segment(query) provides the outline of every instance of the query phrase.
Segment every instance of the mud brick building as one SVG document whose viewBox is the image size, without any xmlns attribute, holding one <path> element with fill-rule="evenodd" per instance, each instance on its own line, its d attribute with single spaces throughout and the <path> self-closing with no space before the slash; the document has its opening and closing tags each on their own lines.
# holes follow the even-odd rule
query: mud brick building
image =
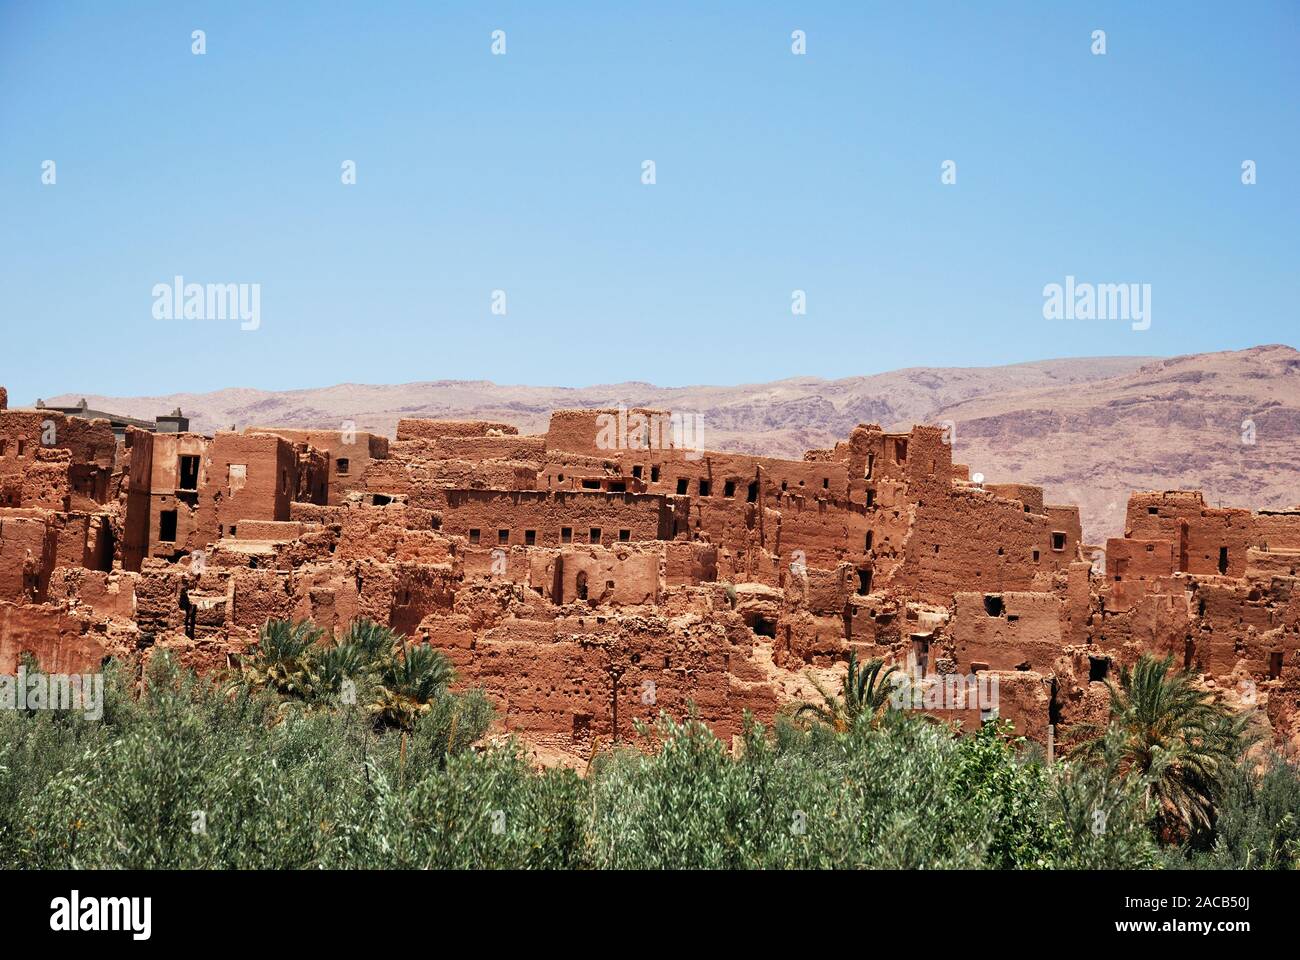
<svg viewBox="0 0 1300 960">
<path fill-rule="evenodd" d="M 974 482 L 936 426 L 895 433 L 862 423 L 832 449 L 810 451 L 799 461 L 700 450 L 669 411 L 560 410 L 545 434 L 526 436 L 507 423 L 402 419 L 392 440 L 363 432 L 260 427 L 211 435 L 114 425 L 89 411 L 9 410 L 0 389 L 0 671 L 28 651 L 49 667 L 89 669 L 106 657 L 168 650 L 201 670 L 223 669 L 270 617 L 311 618 L 330 631 L 366 615 L 449 654 L 464 684 L 485 688 L 507 729 L 574 755 L 631 730 L 632 720 L 695 710 L 721 736 L 738 734 L 746 711 L 767 722 L 787 703 L 811 694 L 808 674 L 832 681 L 851 652 L 897 663 L 928 689 L 964 678 L 998 681 L 998 712 L 1031 738 L 1104 715 L 1106 679 L 1145 651 L 1172 655 L 1218 697 L 1260 709 L 1277 740 L 1300 744 L 1300 512 L 1211 507 L 1194 491 L 1136 492 L 1130 500 L 1124 534 L 1095 549 L 1082 543 L 1078 508 L 1044 502 L 1042 488 L 1014 482 Z M 945 703 L 934 712 L 970 725 L 982 712 Z"/>
</svg>

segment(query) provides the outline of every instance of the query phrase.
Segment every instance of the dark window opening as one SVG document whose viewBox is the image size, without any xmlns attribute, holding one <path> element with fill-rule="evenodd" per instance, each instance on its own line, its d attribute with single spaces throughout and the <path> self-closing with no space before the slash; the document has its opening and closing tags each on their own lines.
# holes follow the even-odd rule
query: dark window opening
<svg viewBox="0 0 1300 960">
<path fill-rule="evenodd" d="M 866 506 L 873 506 L 875 503 L 876 492 L 874 488 L 869 487 L 866 491 Z"/>
<path fill-rule="evenodd" d="M 1225 546 L 1219 548 L 1218 568 L 1219 574 L 1226 574 L 1229 566 L 1228 548 Z"/>
<path fill-rule="evenodd" d="M 582 489 L 591 489 L 596 490 L 600 489 L 601 484 L 598 479 L 582 479 L 581 483 Z"/>
<path fill-rule="evenodd" d="M 1109 657 L 1093 657 L 1089 656 L 1089 682 L 1098 682 L 1103 681 L 1107 678 L 1111 662 Z"/>
<path fill-rule="evenodd" d="M 1148 514 L 1153 515 L 1158 515 L 1158 507 L 1152 506 L 1148 508 Z"/>
<path fill-rule="evenodd" d="M 1270 679 L 1276 679 L 1280 677 L 1283 665 L 1283 652 L 1277 651 L 1270 653 L 1269 660 L 1269 675 Z"/>
<path fill-rule="evenodd" d="M 711 483 L 707 480 L 701 479 L 698 484 L 699 488 L 699 495 L 703 497 L 710 496 L 711 494 Z"/>
<path fill-rule="evenodd" d="M 660 467 L 657 465 L 652 465 L 651 470 L 651 482 L 659 483 L 660 475 Z"/>
<path fill-rule="evenodd" d="M 862 595 L 867 595 L 871 593 L 872 577 L 872 571 L 869 567 L 857 570 L 858 584 L 857 594 Z"/>
<path fill-rule="evenodd" d="M 25 439 L 19 438 L 16 447 L 18 457 L 24 457 L 25 453 L 26 443 Z"/>
<path fill-rule="evenodd" d="M 641 465 L 633 465 L 631 472 L 633 478 L 637 479 L 641 479 L 643 474 L 643 469 Z"/>
<path fill-rule="evenodd" d="M 469 532 L 469 542 L 472 544 L 478 544 L 480 541 L 480 529 L 471 529 Z"/>
<path fill-rule="evenodd" d="M 159 540 L 163 542 L 175 543 L 177 535 L 177 511 L 173 510 L 169 510 L 160 512 Z"/>
<path fill-rule="evenodd" d="M 918 636 L 914 635 L 912 639 L 913 649 L 913 658 L 916 665 L 917 669 L 922 677 L 926 676 L 928 668 L 929 654 L 929 640 L 924 636 Z"/>
<path fill-rule="evenodd" d="M 504 545 L 509 543 L 509 539 L 510 531 L 507 529 L 498 529 L 498 543 Z"/>
<path fill-rule="evenodd" d="M 561 532 L 561 543 L 568 543 L 572 542 L 572 528 L 566 527 L 562 527 Z"/>
<path fill-rule="evenodd" d="M 749 483 L 747 490 L 747 502 L 753 503 L 757 502 L 758 494 L 758 481 L 753 481 Z"/>
<path fill-rule="evenodd" d="M 1003 599 L 1000 595 L 990 594 L 984 595 L 984 607 L 988 616 L 993 617 L 999 617 L 1003 615 L 1004 609 Z"/>
<path fill-rule="evenodd" d="M 372 498 L 372 505 L 381 507 L 389 505 L 393 500 L 390 496 L 382 494 L 374 494 Z"/>
<path fill-rule="evenodd" d="M 874 471 L 874 463 L 877 456 L 873 453 L 868 454 L 865 475 L 864 479 L 871 479 Z"/>
<path fill-rule="evenodd" d="M 1037 548 L 1032 551 L 1032 559 L 1034 563 L 1038 563 L 1040 559 L 1040 552 Z"/>
<path fill-rule="evenodd" d="M 620 529 L 618 536 L 620 542 L 630 542 L 630 535 L 631 531 L 628 529 Z"/>
<path fill-rule="evenodd" d="M 525 530 L 525 546 L 532 546 L 536 544 L 536 530 Z"/>
<path fill-rule="evenodd" d="M 350 467 L 350 462 L 348 458 L 338 458 L 336 462 L 336 470 L 338 475 L 348 475 Z"/>
<path fill-rule="evenodd" d="M 590 528 L 589 533 L 589 543 L 594 544 L 599 544 L 601 540 L 601 528 Z"/>
<path fill-rule="evenodd" d="M 775 619 L 757 616 L 754 623 L 753 632 L 757 635 L 775 639 L 777 623 Z"/>
<path fill-rule="evenodd" d="M 896 437 L 895 442 L 895 460 L 900 464 L 906 461 L 908 449 L 908 440 Z"/>
<path fill-rule="evenodd" d="M 874 531 L 868 530 L 865 536 L 865 551 L 869 552 L 873 549 Z"/>
<path fill-rule="evenodd" d="M 823 478 L 823 489 L 829 489 L 829 478 Z"/>
<path fill-rule="evenodd" d="M 731 480 L 724 481 L 724 497 L 729 498 L 734 497 L 735 491 L 735 481 Z"/>
<path fill-rule="evenodd" d="M 687 495 L 689 482 L 688 478 L 678 478 L 676 488 L 677 495 Z"/>
<path fill-rule="evenodd" d="M 626 491 L 626 481 L 611 481 L 608 486 L 608 491 L 621 493 Z"/>
<path fill-rule="evenodd" d="M 200 457 L 193 455 L 181 455 L 179 459 L 179 489 L 193 491 L 198 489 Z"/>
<path fill-rule="evenodd" d="M 574 741 L 584 741 L 589 739 L 591 734 L 591 722 L 592 718 L 590 714 L 582 713 L 574 713 L 572 725 L 572 737 Z"/>
<path fill-rule="evenodd" d="M 584 601 L 588 600 L 588 575 L 585 571 L 581 571 L 577 574 L 576 581 L 576 589 L 578 599 Z"/>
<path fill-rule="evenodd" d="M 1066 533 L 1057 531 L 1053 531 L 1051 535 L 1051 540 L 1052 550 L 1059 552 L 1064 550 L 1066 542 Z"/>
</svg>

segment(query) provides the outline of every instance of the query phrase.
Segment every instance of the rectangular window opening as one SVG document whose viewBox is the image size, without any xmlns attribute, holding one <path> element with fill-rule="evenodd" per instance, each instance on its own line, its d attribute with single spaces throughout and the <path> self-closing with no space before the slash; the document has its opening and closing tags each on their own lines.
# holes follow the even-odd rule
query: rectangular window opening
<svg viewBox="0 0 1300 960">
<path fill-rule="evenodd" d="M 181 455 L 179 459 L 179 489 L 186 491 L 196 491 L 198 487 L 200 464 L 200 458 L 196 455 Z"/>
<path fill-rule="evenodd" d="M 176 542 L 177 532 L 177 511 L 173 510 L 169 510 L 160 512 L 159 539 L 161 542 L 172 543 Z"/>
</svg>

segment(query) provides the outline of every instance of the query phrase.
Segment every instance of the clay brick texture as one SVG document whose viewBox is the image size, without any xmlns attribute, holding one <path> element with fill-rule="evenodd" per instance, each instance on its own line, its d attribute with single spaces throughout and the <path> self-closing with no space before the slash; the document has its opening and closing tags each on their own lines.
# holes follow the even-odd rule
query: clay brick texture
<svg viewBox="0 0 1300 960">
<path fill-rule="evenodd" d="M 721 736 L 739 734 L 746 711 L 765 721 L 811 691 L 809 675 L 833 682 L 850 654 L 884 657 L 928 689 L 998 680 L 998 712 L 1029 737 L 1044 741 L 1049 727 L 1098 719 L 1107 680 L 1145 651 L 1173 656 L 1222 698 L 1263 706 L 1277 740 L 1300 744 L 1300 512 L 1209 506 L 1196 491 L 1134 492 L 1122 535 L 1097 548 L 1083 543 L 1078 508 L 1044 502 L 1043 489 L 1014 480 L 976 484 L 971 466 L 954 463 L 942 429 L 924 425 L 900 434 L 862 423 L 833 448 L 790 460 L 700 450 L 683 443 L 670 411 L 561 410 L 545 434 L 529 436 L 502 422 L 402 419 L 393 439 L 362 432 L 255 427 L 239 432 L 157 434 L 130 427 L 120 444 L 107 423 L 39 410 L 10 410 L 0 388 L 0 670 L 29 653 L 50 669 L 83 670 L 105 659 L 171 649 L 200 670 L 226 670 L 269 617 L 311 618 L 331 632 L 364 615 L 447 652 L 463 685 L 486 690 L 504 728 L 579 756 L 599 740 L 630 735 L 633 721 L 693 710 Z M 967 704 L 920 706 L 968 727 L 983 713 Z"/>
</svg>

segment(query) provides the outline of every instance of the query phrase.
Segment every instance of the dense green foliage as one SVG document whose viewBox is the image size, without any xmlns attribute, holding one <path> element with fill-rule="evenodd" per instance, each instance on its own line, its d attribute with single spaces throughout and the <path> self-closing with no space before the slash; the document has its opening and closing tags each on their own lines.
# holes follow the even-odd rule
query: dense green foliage
<svg viewBox="0 0 1300 960">
<path fill-rule="evenodd" d="M 509 737 L 484 741 L 492 713 L 480 692 L 448 693 L 443 674 L 410 660 L 412 676 L 400 676 L 386 638 L 362 626 L 336 647 L 291 624 L 270 639 L 297 670 L 273 670 L 276 659 L 251 657 L 240 683 L 213 684 L 156 657 L 142 686 L 126 664 L 109 667 L 103 719 L 46 711 L 0 713 L 0 864 L 6 867 L 256 868 L 393 867 L 657 868 L 674 867 L 743 868 L 876 867 L 1108 868 L 1158 866 L 1295 867 L 1300 860 L 1300 778 L 1280 760 L 1264 769 L 1242 762 L 1227 768 L 1214 795 L 1213 823 L 1197 846 L 1162 846 L 1151 779 L 1131 762 L 1130 734 L 1116 723 L 1087 757 L 1051 764 L 996 720 L 963 738 L 913 712 L 868 711 L 844 729 L 782 716 L 769 730 L 751 722 L 733 750 L 692 717 L 639 729 L 642 743 L 598 754 L 584 777 L 570 770 L 538 770 Z M 390 725 L 362 696 L 352 705 L 327 692 L 359 669 L 355 655 L 330 651 L 369 644 L 377 684 L 427 698 L 407 724 Z M 332 666 L 302 666 L 325 656 L 340 659 Z M 308 634 L 324 655 L 301 643 Z"/>
<path fill-rule="evenodd" d="M 1110 694 L 1110 722 L 1106 737 L 1096 737 L 1082 750 L 1094 759 L 1106 754 L 1121 774 L 1134 774 L 1140 782 L 1160 826 L 1170 835 L 1196 835 L 1212 829 L 1216 800 L 1228 772 L 1252 740 L 1249 732 L 1250 714 L 1232 714 L 1213 704 L 1206 694 L 1194 686 L 1191 673 L 1171 671 L 1172 656 L 1161 660 L 1144 654 L 1132 668 L 1123 669 L 1119 686 L 1106 681 Z"/>
<path fill-rule="evenodd" d="M 364 703 L 377 724 L 412 731 L 417 719 L 430 711 L 436 698 L 449 687 L 455 676 L 447 657 L 428 645 L 411 646 L 390 628 L 364 618 L 353 621 L 340 639 L 326 638 L 326 632 L 307 621 L 270 620 L 261 629 L 258 642 L 248 648 L 232 688 L 271 689 L 287 697 L 287 703 L 297 701 L 315 706 Z"/>
</svg>

